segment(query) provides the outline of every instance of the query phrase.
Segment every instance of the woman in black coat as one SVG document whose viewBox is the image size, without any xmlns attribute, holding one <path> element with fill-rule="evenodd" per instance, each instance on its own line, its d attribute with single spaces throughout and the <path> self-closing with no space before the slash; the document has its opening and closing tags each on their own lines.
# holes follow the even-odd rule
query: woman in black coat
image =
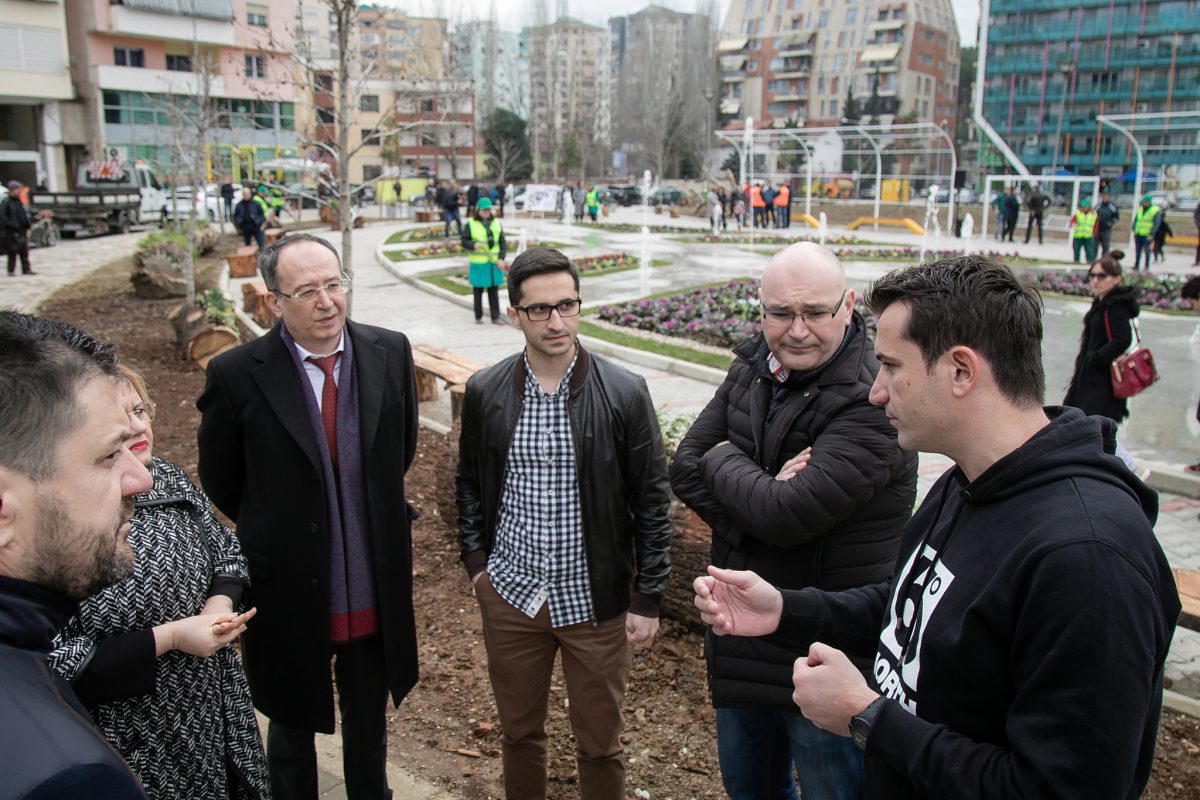
<svg viewBox="0 0 1200 800">
<path fill-rule="evenodd" d="M 1128 416 L 1127 402 L 1112 395 L 1111 362 L 1129 348 L 1133 338 L 1132 321 L 1140 312 L 1133 288 L 1122 285 L 1121 251 L 1114 250 L 1089 266 L 1089 282 L 1096 299 L 1084 317 L 1080 348 L 1064 405 L 1077 407 L 1087 414 L 1105 416 L 1118 423 Z"/>
</svg>

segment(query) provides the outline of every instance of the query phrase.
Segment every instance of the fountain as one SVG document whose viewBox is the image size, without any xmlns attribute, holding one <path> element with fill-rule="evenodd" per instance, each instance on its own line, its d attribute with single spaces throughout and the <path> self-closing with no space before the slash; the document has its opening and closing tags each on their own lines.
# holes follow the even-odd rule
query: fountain
<svg viewBox="0 0 1200 800">
<path fill-rule="evenodd" d="M 514 187 L 512 183 L 509 183 L 506 188 L 502 205 L 501 212 L 502 216 L 506 217 L 511 216 L 516 214 Z"/>
<path fill-rule="evenodd" d="M 961 230 L 961 237 L 964 243 L 964 255 L 971 255 L 971 237 L 973 233 L 974 220 L 972 213 L 967 213 L 963 220 Z"/>
<path fill-rule="evenodd" d="M 827 217 L 825 211 L 820 211 L 818 217 L 818 229 L 819 242 L 822 247 L 825 246 L 827 231 Z"/>
<path fill-rule="evenodd" d="M 937 196 L 940 188 L 936 183 L 928 187 L 928 195 L 926 205 L 926 210 L 923 228 L 924 232 L 922 236 L 919 263 L 925 263 L 925 256 L 928 245 L 930 229 L 934 229 L 934 242 L 935 246 L 940 243 L 941 231 L 937 210 Z"/>
<path fill-rule="evenodd" d="M 526 230 L 523 226 L 518 232 L 518 242 L 516 251 L 516 255 L 518 256 L 525 252 L 527 243 L 526 240 Z"/>
<path fill-rule="evenodd" d="M 562 191 L 562 208 L 563 212 L 562 223 L 569 226 L 573 224 L 574 214 L 574 204 L 571 190 L 566 186 Z"/>
<path fill-rule="evenodd" d="M 654 188 L 651 171 L 647 169 L 643 174 L 642 184 L 643 206 L 643 222 L 641 236 L 639 278 L 640 296 L 644 298 L 650 294 L 650 275 L 651 265 L 649 249 L 650 235 L 648 222 L 649 206 L 649 198 Z"/>
</svg>

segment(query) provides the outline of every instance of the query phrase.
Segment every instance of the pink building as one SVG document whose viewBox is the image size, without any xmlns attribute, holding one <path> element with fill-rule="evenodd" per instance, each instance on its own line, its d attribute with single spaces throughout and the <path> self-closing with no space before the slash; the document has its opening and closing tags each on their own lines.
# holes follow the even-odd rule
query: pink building
<svg viewBox="0 0 1200 800">
<path fill-rule="evenodd" d="M 165 175 L 183 167 L 202 144 L 209 180 L 230 174 L 235 181 L 255 172 L 256 163 L 296 152 L 292 39 L 293 3 L 289 0 L 79 0 L 66 4 L 73 81 L 84 110 L 87 144 L 67 153 L 70 165 L 96 158 L 144 159 Z M 203 142 L 197 141 L 200 100 L 207 92 L 211 107 Z"/>
</svg>

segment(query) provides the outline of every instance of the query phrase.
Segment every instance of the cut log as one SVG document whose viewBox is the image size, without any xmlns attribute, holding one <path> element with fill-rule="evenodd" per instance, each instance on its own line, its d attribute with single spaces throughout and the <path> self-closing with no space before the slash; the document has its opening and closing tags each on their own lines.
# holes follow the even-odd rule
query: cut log
<svg viewBox="0 0 1200 800">
<path fill-rule="evenodd" d="M 161 247 L 150 249 L 137 255 L 135 267 L 131 275 L 131 281 L 138 296 L 145 299 L 161 299 L 186 296 L 187 290 L 184 278 L 184 265 L 185 253 L 172 242 Z"/>
<path fill-rule="evenodd" d="M 707 567 L 711 562 L 711 530 L 694 512 L 677 500 L 673 500 L 672 519 L 675 527 L 670 550 L 671 576 L 662 604 L 662 614 L 679 622 L 690 630 L 703 633 L 704 627 L 693 603 L 694 597 L 692 582 L 695 577 L 706 574 Z"/>
<path fill-rule="evenodd" d="M 243 310 L 252 316 L 255 323 L 264 328 L 270 328 L 274 323 L 274 315 L 268 306 L 266 301 L 269 293 L 261 279 L 242 284 L 243 304 Z"/>
<path fill-rule="evenodd" d="M 283 237 L 285 232 L 283 228 L 268 228 L 264 230 L 265 245 L 269 245 Z"/>
<path fill-rule="evenodd" d="M 239 247 L 235 253 L 227 256 L 227 261 L 231 278 L 251 278 L 256 275 L 257 249 L 252 245 Z"/>
<path fill-rule="evenodd" d="M 215 355 L 239 343 L 238 334 L 234 330 L 210 321 L 202 308 L 190 307 L 183 304 L 174 309 L 168 317 L 173 329 L 183 357 L 190 361 L 204 364 Z"/>
</svg>

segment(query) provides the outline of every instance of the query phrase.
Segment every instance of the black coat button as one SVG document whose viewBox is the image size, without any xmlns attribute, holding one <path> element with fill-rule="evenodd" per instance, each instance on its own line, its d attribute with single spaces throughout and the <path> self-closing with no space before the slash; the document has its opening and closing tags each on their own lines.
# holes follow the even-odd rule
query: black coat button
<svg viewBox="0 0 1200 800">
<path fill-rule="evenodd" d="M 310 530 L 313 534 L 318 533 L 320 529 L 318 524 L 314 522 L 310 524 Z"/>
<path fill-rule="evenodd" d="M 310 585 L 313 589 L 317 589 L 318 587 L 318 583 L 317 579 L 313 578 L 311 579 L 310 580 Z"/>
</svg>

